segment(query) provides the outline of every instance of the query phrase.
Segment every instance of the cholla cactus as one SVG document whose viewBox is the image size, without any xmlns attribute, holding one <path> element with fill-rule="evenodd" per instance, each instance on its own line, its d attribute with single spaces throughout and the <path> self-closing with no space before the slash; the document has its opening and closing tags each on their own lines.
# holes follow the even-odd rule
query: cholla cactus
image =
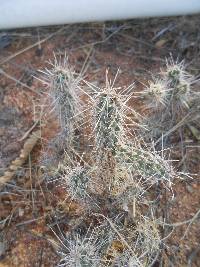
<svg viewBox="0 0 200 267">
<path fill-rule="evenodd" d="M 154 81 L 149 81 L 149 86 L 147 86 L 143 93 L 147 101 L 147 108 L 149 109 L 154 108 L 152 109 L 160 110 L 164 109 L 168 105 L 168 101 L 170 92 L 170 89 L 168 89 L 168 85 L 166 81 L 161 80 L 157 79 L 152 80 Z"/>
<path fill-rule="evenodd" d="M 164 187 L 168 190 L 172 192 L 172 186 L 175 179 L 183 175 L 176 172 L 173 167 L 170 161 L 164 157 L 164 152 L 159 153 L 154 150 L 144 146 L 128 144 L 121 147 L 121 150 L 118 151 L 115 157 L 117 163 L 115 169 L 115 173 L 114 180 L 111 192 L 111 196 L 115 199 L 116 203 L 121 206 L 122 209 L 128 212 L 129 215 L 134 218 L 138 216 L 140 208 L 143 204 L 148 205 L 151 201 L 149 198 L 149 189 L 158 185 Z"/>
<path fill-rule="evenodd" d="M 171 86 L 175 86 L 182 80 L 189 80 L 193 77 L 186 71 L 186 68 L 184 62 L 184 61 L 179 62 L 177 61 L 174 62 L 173 58 L 170 58 L 166 63 L 166 70 L 163 71 L 162 69 L 161 74 L 164 78 L 169 80 L 171 84 Z"/>
<path fill-rule="evenodd" d="M 66 169 L 65 173 L 60 177 L 61 181 L 60 182 L 67 188 L 70 195 L 72 199 L 84 202 L 85 200 L 89 198 L 89 189 L 90 177 L 88 172 L 85 168 L 81 166 L 77 166 L 77 167 L 71 169 L 67 168 Z"/>
<path fill-rule="evenodd" d="M 146 101 L 147 107 L 149 114 L 145 120 L 146 125 L 147 124 L 151 134 L 151 138 L 160 137 L 163 135 L 167 135 L 166 133 L 174 127 L 181 122 L 181 125 L 188 122 L 182 122 L 182 120 L 191 110 L 198 98 L 199 100 L 199 94 L 194 91 L 193 85 L 195 82 L 195 78 L 186 71 L 185 65 L 183 61 L 179 63 L 174 61 L 171 59 L 166 62 L 168 63 L 164 71 L 162 69 L 157 78 L 147 86 L 143 93 L 142 93 Z M 196 112 L 194 109 L 192 112 L 194 115 L 194 112 L 198 113 L 198 109 L 196 107 Z"/>
<path fill-rule="evenodd" d="M 59 119 L 60 125 L 63 130 L 67 130 L 67 132 L 72 132 L 74 129 L 75 120 L 75 116 L 80 112 L 81 105 L 79 95 L 79 85 L 82 79 L 80 75 L 76 74 L 73 68 L 69 65 L 67 57 L 57 59 L 56 56 L 53 64 L 51 61 L 50 63 L 52 67 L 51 69 L 47 69 L 44 73 L 46 75 L 50 85 L 50 92 L 53 99 L 53 106 L 57 113 Z"/>
<path fill-rule="evenodd" d="M 178 176 L 174 169 L 170 161 L 164 157 L 164 150 L 159 153 L 155 151 L 154 147 L 151 148 L 146 146 L 142 147 L 140 144 L 133 146 L 131 144 L 127 144 L 122 147 L 121 151 L 118 152 L 117 156 L 117 160 L 121 162 L 121 165 L 124 165 L 132 174 L 134 181 L 142 181 L 142 184 L 148 186 L 161 183 L 167 187 L 171 188 L 173 180 Z"/>
<path fill-rule="evenodd" d="M 102 148 L 100 149 L 107 148 L 109 149 L 114 153 L 117 146 L 119 135 L 120 137 L 120 131 L 122 131 L 120 116 L 119 112 L 120 108 L 118 101 L 115 94 L 112 93 L 114 92 L 105 92 L 109 89 L 107 89 L 99 95 L 99 98 L 96 107 L 96 135 L 95 133 L 97 147 Z"/>
<path fill-rule="evenodd" d="M 161 75 L 163 79 L 167 80 L 171 89 L 171 97 L 170 101 L 172 102 L 171 105 L 173 105 L 173 112 L 177 112 L 177 113 L 183 110 L 184 109 L 189 109 L 195 94 L 191 87 L 195 80 L 194 77 L 187 72 L 186 69 L 185 65 L 183 61 L 179 63 L 175 62 L 171 59 L 172 60 L 167 61 L 167 64 L 166 71 L 161 71 Z"/>
<path fill-rule="evenodd" d="M 129 229 L 127 233 L 125 233 L 129 236 L 125 240 L 130 239 L 129 244 L 132 249 L 125 247 L 122 253 L 116 259 L 116 266 L 137 267 L 152 266 L 153 263 L 160 250 L 161 244 L 162 242 L 159 230 L 155 219 L 151 219 L 146 217 L 142 217 L 141 219 L 137 221 L 137 225 L 135 229 Z M 132 238 L 129 237 L 132 235 Z"/>
<path fill-rule="evenodd" d="M 61 260 L 58 267 L 98 267 L 102 266 L 102 267 L 106 266 L 103 259 L 106 252 L 110 245 L 112 244 L 115 233 L 111 231 L 106 222 L 102 222 L 101 224 L 92 230 L 90 225 L 85 235 L 75 234 L 70 235 L 70 236 L 63 240 L 60 240 L 60 244 L 59 253 L 61 257 Z"/>
<path fill-rule="evenodd" d="M 106 84 L 103 89 L 96 87 L 89 83 L 86 84 L 91 88 L 93 92 L 91 96 L 93 108 L 92 113 L 92 123 L 96 149 L 100 151 L 100 150 L 107 149 L 111 151 L 114 156 L 118 144 L 126 142 L 127 136 L 129 132 L 129 126 L 137 125 L 138 126 L 137 122 L 141 116 L 133 109 L 128 105 L 129 100 L 132 98 L 134 85 L 132 84 L 125 88 L 118 87 L 114 87 L 114 84 L 117 77 L 118 73 L 116 75 L 112 83 L 108 78 L 108 71 L 106 74 Z"/>
<path fill-rule="evenodd" d="M 97 176 L 102 180 L 107 192 L 112 190 L 113 186 L 115 182 L 116 171 L 116 165 L 117 163 L 115 157 L 119 148 L 122 144 L 127 142 L 128 137 L 129 133 L 129 129 L 128 125 L 132 125 L 137 124 L 134 120 L 138 120 L 139 115 L 133 110 L 128 106 L 127 102 L 131 99 L 132 95 L 133 85 L 129 86 L 129 87 L 122 90 L 122 88 L 115 88 L 114 84 L 116 77 L 114 78 L 114 82 L 109 81 L 107 72 L 106 79 L 106 85 L 104 89 L 96 88 L 98 89 L 92 87 L 92 85 L 88 85 L 93 89 L 92 102 L 93 100 L 93 110 L 92 119 L 94 142 L 94 150 L 96 162 L 95 163 L 98 169 L 98 173 Z"/>
<path fill-rule="evenodd" d="M 144 265 L 140 257 L 140 255 L 134 254 L 127 250 L 125 250 L 122 254 L 117 257 L 115 261 L 115 265 L 113 266 L 118 267 L 144 267 Z"/>
<path fill-rule="evenodd" d="M 115 205 L 121 207 L 124 211 L 129 212 L 129 206 L 130 202 L 134 206 L 132 210 L 133 212 L 132 216 L 135 217 L 135 213 L 136 213 L 135 207 L 137 202 L 142 202 L 145 195 L 145 188 L 143 187 L 141 179 L 136 179 L 135 174 L 133 174 L 132 169 L 129 165 L 124 162 L 116 156 L 117 157 L 116 161 L 117 163 L 115 167 L 113 183 L 110 192 L 111 196 L 114 200 Z"/>
<path fill-rule="evenodd" d="M 143 140 L 143 145 L 137 142 L 133 143 L 127 143 L 122 145 L 115 158 L 121 168 L 126 171 L 126 176 L 122 179 L 121 186 L 119 182 L 119 188 L 125 193 L 121 194 L 124 195 L 129 192 L 127 196 L 132 193 L 135 198 L 139 198 L 144 197 L 146 191 L 151 187 L 159 184 L 170 190 L 171 190 L 174 179 L 178 178 L 182 174 L 177 173 L 173 167 L 171 161 L 165 157 L 166 151 L 157 152 L 154 146 L 145 145 Z M 122 189 L 126 188 L 126 190 Z"/>
<path fill-rule="evenodd" d="M 60 131 L 57 135 L 49 144 L 47 153 L 45 152 L 44 158 L 48 159 L 45 164 L 52 165 L 61 160 L 66 149 L 68 154 L 73 155 L 71 151 L 75 148 L 79 148 L 80 144 L 80 140 L 79 135 L 80 130 L 79 125 L 82 118 L 80 114 L 81 114 L 81 103 L 79 86 L 82 79 L 80 75 L 76 73 L 74 69 L 70 66 L 66 55 L 63 57 L 59 57 L 58 60 L 55 56 L 54 62 L 50 62 L 51 68 L 47 69 L 43 72 L 43 76 L 49 85 L 52 109 L 55 113 L 59 122 Z"/>
<path fill-rule="evenodd" d="M 58 266 L 59 267 L 98 267 L 100 263 L 100 254 L 101 244 L 95 237 L 91 235 L 91 236 L 82 237 L 78 235 L 73 239 L 68 239 L 63 241 L 64 246 L 62 250 L 60 252 L 61 258 L 62 258 Z"/>
<path fill-rule="evenodd" d="M 120 139 L 125 138 L 124 127 L 125 113 L 126 115 L 127 108 L 125 104 L 126 102 L 126 97 L 122 95 L 118 92 L 120 88 L 114 88 L 108 80 L 107 77 L 106 87 L 98 93 L 95 98 L 94 113 L 94 119 L 95 139 L 97 150 L 108 149 L 114 154 Z"/>
</svg>

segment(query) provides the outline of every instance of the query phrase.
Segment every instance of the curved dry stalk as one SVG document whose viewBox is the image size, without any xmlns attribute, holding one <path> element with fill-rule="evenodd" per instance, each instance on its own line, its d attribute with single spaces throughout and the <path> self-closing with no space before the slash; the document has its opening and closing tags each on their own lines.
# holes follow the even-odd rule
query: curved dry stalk
<svg viewBox="0 0 200 267">
<path fill-rule="evenodd" d="M 40 138 L 41 132 L 40 130 L 35 130 L 30 136 L 25 143 L 20 153 L 20 156 L 18 157 L 13 161 L 11 163 L 4 175 L 0 177 L 0 189 L 8 182 L 12 179 L 18 169 L 24 164 L 28 157 L 30 153 Z"/>
</svg>

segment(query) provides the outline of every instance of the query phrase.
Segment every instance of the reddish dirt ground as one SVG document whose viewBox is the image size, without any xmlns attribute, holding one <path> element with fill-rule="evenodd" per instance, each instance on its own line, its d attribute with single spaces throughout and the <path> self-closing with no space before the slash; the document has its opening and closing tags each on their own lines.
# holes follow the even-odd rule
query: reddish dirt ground
<svg viewBox="0 0 200 267">
<path fill-rule="evenodd" d="M 165 64 L 165 58 L 171 55 L 176 59 L 185 59 L 189 70 L 196 76 L 200 76 L 200 33 L 199 29 L 200 21 L 200 16 L 189 16 L 185 17 L 136 20 L 105 23 L 95 23 L 66 26 L 46 27 L 6 31 L 0 33 L 0 177 L 14 158 L 18 157 L 25 140 L 19 141 L 34 123 L 35 110 L 39 110 L 47 91 L 44 85 L 34 77 L 39 77 L 38 70 L 42 70 L 48 65 L 47 61 L 53 60 L 53 51 L 56 56 L 67 54 L 71 63 L 80 71 L 86 59 L 88 66 L 85 79 L 101 86 L 105 81 L 105 70 L 109 69 L 111 75 L 115 75 L 119 68 L 120 73 L 116 82 L 117 86 L 126 86 L 134 82 L 136 90 L 141 90 L 141 83 L 146 83 L 151 77 L 151 73 L 155 73 Z M 59 262 L 59 258 L 51 241 L 56 239 L 47 224 L 51 224 L 57 212 L 64 220 L 70 211 L 62 207 L 62 212 L 59 205 L 61 193 L 56 189 L 46 189 L 46 185 L 42 182 L 37 183 L 40 179 L 38 172 L 41 156 L 45 150 L 47 141 L 56 134 L 57 125 L 53 121 L 51 117 L 42 130 L 42 139 L 32 152 L 30 161 L 18 171 L 11 184 L 4 189 L 0 195 L 0 266 L 26 267 L 55 266 Z M 192 218 L 200 207 L 200 147 L 197 140 L 190 139 L 190 145 L 187 149 L 187 167 L 189 172 L 196 174 L 192 180 L 176 182 L 174 186 L 174 198 L 169 197 L 165 203 L 169 224 L 175 224 Z M 164 244 L 162 258 L 158 259 L 160 266 L 173 266 L 177 267 L 190 266 L 200 266 L 200 242 L 199 217 L 197 217 L 189 227 L 184 237 L 188 224 L 168 228 L 172 233 Z M 139 110 L 142 103 L 133 102 L 134 107 Z M 46 38 L 50 38 L 38 45 L 37 42 Z M 30 176 L 30 163 L 33 171 Z M 176 159 L 181 156 L 176 153 Z M 34 188 L 34 195 L 30 191 Z M 75 206 L 73 211 L 78 212 Z"/>
</svg>

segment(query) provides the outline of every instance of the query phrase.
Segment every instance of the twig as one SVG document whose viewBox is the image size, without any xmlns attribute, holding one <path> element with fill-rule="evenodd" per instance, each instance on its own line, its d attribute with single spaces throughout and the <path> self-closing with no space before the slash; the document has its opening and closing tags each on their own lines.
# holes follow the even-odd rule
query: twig
<svg viewBox="0 0 200 267">
<path fill-rule="evenodd" d="M 43 215 L 43 216 L 36 218 L 31 219 L 23 222 L 21 222 L 17 224 L 16 223 L 16 227 L 18 227 L 23 226 L 23 225 L 32 223 L 42 219 L 45 218 L 46 215 Z"/>
<path fill-rule="evenodd" d="M 34 93 L 39 95 L 42 96 L 42 95 L 41 93 L 34 90 L 29 86 L 25 84 L 19 80 L 14 77 L 13 77 L 8 74 L 2 69 L 0 67 L 0 74 L 4 75 L 4 76 L 20 85 L 26 88 Z"/>
<path fill-rule="evenodd" d="M 40 45 L 48 40 L 57 34 L 70 27 L 70 25 L 66 25 L 68 26 L 65 26 L 56 31 L 45 38 L 41 40 L 37 41 L 37 42 L 23 49 L 8 57 L 0 62 L 0 65 L 2 65 L 6 63 L 12 59 L 25 52 L 39 45 Z"/>
<path fill-rule="evenodd" d="M 131 39 L 131 41 L 140 43 L 152 48 L 155 48 L 155 45 L 140 39 L 134 37 L 127 34 L 121 33 L 118 34 L 123 37 L 128 39 L 130 41 Z"/>
<path fill-rule="evenodd" d="M 38 267 L 41 267 L 42 265 L 43 259 L 44 249 L 42 246 L 40 253 L 40 255 Z"/>
<path fill-rule="evenodd" d="M 188 225 L 186 230 L 182 238 L 183 240 L 187 234 L 189 229 L 191 225 L 194 221 L 196 219 L 197 219 L 200 213 L 200 208 L 195 215 L 194 215 L 192 219 L 190 219 L 189 225 Z"/>
<path fill-rule="evenodd" d="M 197 219 L 200 213 L 200 209 L 199 209 L 194 216 L 190 219 L 180 222 L 170 224 L 166 223 L 162 222 L 164 223 L 160 223 L 164 226 L 175 227 L 181 226 L 185 224 L 189 224 L 188 223 L 190 224 L 188 225 L 186 230 L 182 238 L 183 240 L 184 238 L 185 237 L 187 233 L 189 228 L 194 221 L 196 219 Z"/>
<path fill-rule="evenodd" d="M 87 55 L 85 60 L 81 69 L 80 74 L 81 75 L 83 76 L 87 70 L 89 65 L 89 58 L 93 51 L 93 45 L 91 45 L 91 48 L 90 46 L 88 53 L 87 51 Z"/>
<path fill-rule="evenodd" d="M 22 141 L 27 138 L 27 137 L 34 128 L 38 125 L 39 121 L 38 119 L 31 127 L 23 136 L 23 137 L 18 140 L 21 141 Z"/>
<path fill-rule="evenodd" d="M 161 136 L 155 143 L 155 145 L 159 143 L 162 139 L 170 134 L 175 131 L 183 125 L 184 121 L 186 121 L 186 119 L 188 119 L 191 114 L 190 113 L 188 114 L 187 115 L 183 117 L 184 118 L 173 127 Z"/>
<path fill-rule="evenodd" d="M 123 26 L 120 27 L 105 38 L 102 40 L 98 41 L 85 44 L 81 46 L 75 48 L 70 51 L 75 51 L 79 49 L 85 48 L 89 46 L 90 48 L 91 46 L 94 47 L 96 45 L 98 45 L 108 41 L 111 37 L 117 33 L 122 29 L 123 29 Z"/>
</svg>

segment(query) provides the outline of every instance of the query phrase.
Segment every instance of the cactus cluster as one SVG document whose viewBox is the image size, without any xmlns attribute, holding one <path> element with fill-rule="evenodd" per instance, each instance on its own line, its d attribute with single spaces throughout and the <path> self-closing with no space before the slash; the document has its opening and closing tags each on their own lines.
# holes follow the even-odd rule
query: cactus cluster
<svg viewBox="0 0 200 267">
<path fill-rule="evenodd" d="M 85 93 L 89 100 L 84 105 L 83 109 L 92 111 L 88 116 L 80 118 L 84 121 L 90 121 L 91 130 L 86 141 L 90 143 L 91 149 L 80 155 L 78 150 L 73 149 L 74 156 L 70 161 L 65 159 L 61 162 L 62 170 L 54 173 L 57 184 L 63 186 L 66 190 L 66 195 L 71 197 L 71 200 L 84 206 L 84 225 L 92 221 L 92 226 L 88 224 L 88 231 L 92 229 L 92 235 L 71 234 L 60 247 L 61 260 L 59 266 L 93 267 L 98 266 L 152 266 L 153 261 L 159 253 L 161 244 L 160 231 L 155 217 L 153 192 L 157 187 L 171 189 L 174 179 L 179 175 L 174 169 L 170 160 L 166 159 L 164 151 L 156 151 L 155 146 L 148 144 L 139 136 L 135 136 L 132 131 L 134 124 L 137 128 L 142 116 L 132 109 L 129 103 L 133 93 L 133 85 L 126 88 L 116 88 L 113 82 L 109 81 L 107 73 L 105 87 L 99 88 L 81 80 L 64 60 L 63 64 L 56 61 L 53 71 L 48 73 L 53 77 L 51 85 L 56 107 L 58 118 L 62 127 L 69 129 L 65 137 L 66 143 L 71 143 L 74 137 L 73 133 L 76 128 L 80 112 L 80 95 Z M 161 71 L 159 79 L 155 79 L 143 93 L 148 102 L 147 106 L 158 114 L 158 110 L 162 113 L 159 123 L 167 119 L 174 123 L 178 115 L 174 117 L 174 112 L 178 113 L 190 107 L 190 102 L 193 96 L 190 88 L 193 78 L 185 71 L 183 63 L 176 64 L 169 62 L 166 71 Z M 106 230 L 102 230 L 105 225 L 105 218 L 108 218 Z M 102 220 L 96 218 L 97 214 L 102 214 Z M 82 82 L 86 84 L 83 90 L 81 86 Z M 82 123 L 82 129 L 86 124 Z M 85 148 L 83 143 L 82 152 Z"/>
</svg>

